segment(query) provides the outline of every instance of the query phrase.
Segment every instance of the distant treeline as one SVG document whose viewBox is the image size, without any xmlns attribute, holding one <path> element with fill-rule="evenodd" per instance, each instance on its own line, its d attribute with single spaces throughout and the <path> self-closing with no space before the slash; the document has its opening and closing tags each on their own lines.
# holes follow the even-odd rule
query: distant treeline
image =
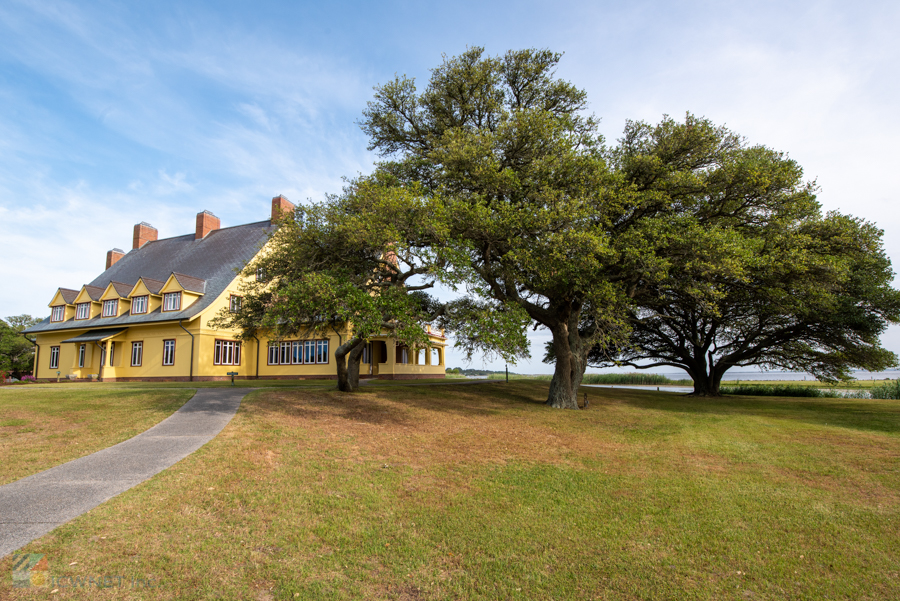
<svg viewBox="0 0 900 601">
<path fill-rule="evenodd" d="M 493 375 L 505 377 L 507 371 L 498 371 L 479 369 L 446 368 L 446 373 L 451 374 L 458 374 L 470 377 L 489 377 Z M 515 376 L 519 378 L 527 376 L 510 371 L 509 376 Z"/>
</svg>

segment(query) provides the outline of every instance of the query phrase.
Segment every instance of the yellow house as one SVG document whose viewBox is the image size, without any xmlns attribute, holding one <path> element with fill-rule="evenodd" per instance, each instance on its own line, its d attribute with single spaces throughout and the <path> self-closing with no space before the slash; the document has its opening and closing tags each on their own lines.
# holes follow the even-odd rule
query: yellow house
<svg viewBox="0 0 900 601">
<path fill-rule="evenodd" d="M 278 215 L 294 206 L 281 194 L 272 200 L 272 219 L 223 229 L 218 218 L 206 210 L 197 215 L 195 233 L 159 240 L 157 230 L 145 221 L 134 226 L 133 249 L 127 253 L 115 248 L 107 253 L 105 271 L 80 289 L 58 288 L 49 304 L 50 316 L 24 332 L 36 338 L 35 378 L 116 381 L 199 381 L 228 379 L 233 371 L 238 379 L 336 378 L 334 352 L 350 331 L 303 339 L 271 341 L 265 337 L 240 342 L 233 331 L 212 328 L 209 323 L 221 309 L 236 310 L 240 307 L 238 272 L 263 249 Z M 427 326 L 431 348 L 406 349 L 387 336 L 372 339 L 364 350 L 360 376 L 390 379 L 443 377 L 445 372 L 445 334 Z"/>
</svg>

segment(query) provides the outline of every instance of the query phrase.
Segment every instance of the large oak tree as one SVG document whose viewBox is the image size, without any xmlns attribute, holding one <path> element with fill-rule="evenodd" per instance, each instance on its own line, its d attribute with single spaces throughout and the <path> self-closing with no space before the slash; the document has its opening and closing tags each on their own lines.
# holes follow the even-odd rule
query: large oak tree
<svg viewBox="0 0 900 601">
<path fill-rule="evenodd" d="M 403 76 L 378 87 L 361 123 L 374 149 L 386 160 L 379 167 L 406 185 L 419 185 L 429 196 L 442 198 L 451 215 L 447 242 L 456 252 L 449 256 L 457 273 L 469 282 L 471 297 L 514 306 L 552 333 L 557 362 L 547 402 L 554 407 L 577 408 L 577 393 L 586 365 L 587 352 L 618 322 L 624 298 L 621 285 L 598 276 L 614 255 L 609 245 L 608 205 L 616 203 L 601 192 L 609 176 L 596 120 L 586 114 L 586 93 L 554 75 L 560 55 L 546 50 L 511 51 L 500 57 L 486 56 L 481 48 L 471 48 L 459 56 L 444 59 L 420 93 L 412 79 Z"/>
<path fill-rule="evenodd" d="M 620 260 L 609 276 L 627 283 L 631 303 L 627 311 L 630 334 L 626 343 L 593 347 L 588 361 L 595 365 L 627 365 L 640 368 L 667 366 L 683 368 L 693 378 L 695 395 L 718 395 L 720 380 L 727 370 L 738 365 L 803 370 L 829 382 L 847 377 L 849 368 L 880 370 L 896 364 L 897 356 L 880 346 L 879 337 L 888 324 L 900 320 L 900 292 L 890 287 L 894 275 L 881 243 L 882 232 L 869 222 L 836 213 L 822 214 L 814 183 L 804 182 L 801 166 L 783 154 L 761 146 L 750 146 L 730 130 L 690 115 L 682 123 L 667 118 L 657 125 L 630 122 L 618 147 L 611 152 L 611 164 L 618 174 L 617 194 L 631 196 L 626 211 L 617 217 L 614 240 Z"/>
</svg>

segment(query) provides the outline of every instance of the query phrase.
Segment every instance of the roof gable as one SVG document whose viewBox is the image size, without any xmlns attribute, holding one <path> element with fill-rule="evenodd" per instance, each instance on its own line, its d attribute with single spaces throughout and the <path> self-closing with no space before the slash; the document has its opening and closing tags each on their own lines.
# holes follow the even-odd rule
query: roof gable
<svg viewBox="0 0 900 601">
<path fill-rule="evenodd" d="M 59 288 L 48 306 L 73 305 L 80 291 L 64 288 Z"/>
<path fill-rule="evenodd" d="M 73 302 L 76 304 L 93 301 L 98 302 L 104 292 L 104 288 L 90 285 L 84 285 Z"/>
<path fill-rule="evenodd" d="M 205 280 L 173 272 L 166 281 L 160 292 L 163 293 L 183 291 L 191 292 L 198 295 L 204 295 L 206 284 Z"/>
<path fill-rule="evenodd" d="M 129 285 L 118 282 L 110 282 L 104 291 L 99 300 L 110 300 L 122 298 L 127 298 L 128 295 L 133 287 Z"/>
<path fill-rule="evenodd" d="M 149 295 L 154 295 L 159 296 L 161 290 L 165 283 L 165 282 L 148 278 L 140 277 L 128 295 L 130 297 Z"/>
</svg>

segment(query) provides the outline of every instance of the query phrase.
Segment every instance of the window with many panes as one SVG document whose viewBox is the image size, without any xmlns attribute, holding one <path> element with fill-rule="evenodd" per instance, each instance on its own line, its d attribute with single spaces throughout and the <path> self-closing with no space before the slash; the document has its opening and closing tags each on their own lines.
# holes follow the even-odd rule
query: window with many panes
<svg viewBox="0 0 900 601">
<path fill-rule="evenodd" d="M 168 340 L 163 340 L 163 357 L 162 364 L 165 366 L 169 366 L 174 365 L 175 353 L 175 340 L 172 339 Z"/>
<path fill-rule="evenodd" d="M 163 310 L 166 311 L 175 311 L 180 310 L 181 306 L 181 292 L 175 292 L 171 293 L 164 293 Z"/>
<path fill-rule="evenodd" d="M 133 314 L 142 314 L 147 313 L 148 307 L 148 296 L 137 296 L 132 299 L 131 312 Z"/>
<path fill-rule="evenodd" d="M 316 362 L 321 364 L 328 363 L 328 354 L 329 340 L 320 340 L 316 342 L 316 348 L 317 352 L 316 357 Z"/>
<path fill-rule="evenodd" d="M 59 322 L 64 320 L 65 310 L 65 306 L 53 306 L 51 314 L 51 322 Z"/>
<path fill-rule="evenodd" d="M 90 316 L 90 302 L 86 303 L 80 303 L 76 305 L 76 319 L 88 319 Z"/>
<path fill-rule="evenodd" d="M 230 297 L 230 312 L 236 313 L 241 310 L 241 302 L 242 298 L 240 296 L 232 295 Z"/>
<path fill-rule="evenodd" d="M 131 367 L 142 366 L 142 355 L 143 345 L 141 341 L 132 342 Z"/>
<path fill-rule="evenodd" d="M 214 350 L 214 365 L 240 365 L 241 357 L 241 343 L 238 341 L 222 340 L 216 340 Z"/>
<path fill-rule="evenodd" d="M 328 363 L 329 340 L 301 340 L 299 341 L 288 341 L 269 343 L 267 361 L 269 365 L 313 364 L 320 363 Z"/>
<path fill-rule="evenodd" d="M 118 300 L 114 299 L 110 300 L 106 300 L 103 302 L 103 306 L 102 317 L 113 317 L 117 315 L 118 304 Z"/>
<path fill-rule="evenodd" d="M 59 365 L 60 346 L 52 346 L 50 349 L 50 360 L 49 369 L 57 369 Z"/>
</svg>

